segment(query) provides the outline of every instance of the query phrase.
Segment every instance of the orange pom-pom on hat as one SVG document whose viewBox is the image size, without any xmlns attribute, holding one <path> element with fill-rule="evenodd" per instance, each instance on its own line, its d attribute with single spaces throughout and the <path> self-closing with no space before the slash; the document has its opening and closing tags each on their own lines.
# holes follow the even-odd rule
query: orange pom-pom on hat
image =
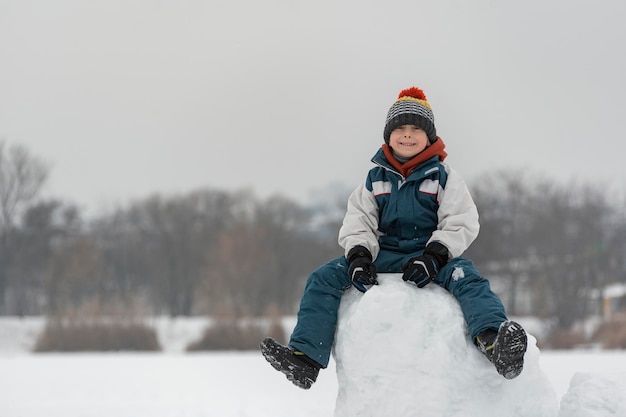
<svg viewBox="0 0 626 417">
<path fill-rule="evenodd" d="M 427 99 L 424 92 L 420 89 L 416 87 L 411 87 L 403 90 L 399 93 L 398 98 L 399 99 L 403 97 L 410 97 L 423 100 L 426 101 Z"/>
<path fill-rule="evenodd" d="M 434 116 L 430 105 L 423 90 L 416 87 L 411 87 L 401 91 L 396 102 L 390 108 L 386 119 L 384 131 L 384 140 L 388 145 L 391 132 L 395 129 L 403 125 L 414 125 L 419 127 L 424 130 L 429 139 L 430 143 L 434 143 L 437 137 L 434 122 Z"/>
</svg>

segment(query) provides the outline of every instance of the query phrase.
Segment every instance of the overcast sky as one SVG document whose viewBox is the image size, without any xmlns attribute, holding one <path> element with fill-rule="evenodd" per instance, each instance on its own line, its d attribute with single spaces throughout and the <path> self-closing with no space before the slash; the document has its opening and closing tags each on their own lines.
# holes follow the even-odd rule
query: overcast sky
<svg viewBox="0 0 626 417">
<path fill-rule="evenodd" d="M 340 182 L 351 188 L 364 180 L 371 158 L 381 144 L 385 114 L 400 90 L 415 84 L 424 90 L 433 108 L 438 133 L 447 144 L 448 160 L 471 184 L 479 175 L 503 168 L 524 169 L 562 181 L 583 180 L 604 184 L 625 184 L 626 44 L 626 3 L 622 0 L 439 1 L 299 0 L 184 1 L 125 0 L 0 0 L 0 139 L 25 146 L 51 166 L 47 194 L 74 202 L 91 211 L 160 193 L 182 193 L 203 187 L 233 190 L 249 187 L 260 197 L 278 193 L 306 202 L 312 189 L 323 190 L 328 184 Z"/>
</svg>

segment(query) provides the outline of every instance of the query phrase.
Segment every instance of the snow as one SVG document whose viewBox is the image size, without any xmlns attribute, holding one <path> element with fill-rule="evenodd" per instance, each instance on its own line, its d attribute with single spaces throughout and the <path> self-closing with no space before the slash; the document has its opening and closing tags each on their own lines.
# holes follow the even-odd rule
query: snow
<svg viewBox="0 0 626 417">
<path fill-rule="evenodd" d="M 623 297 L 626 293 L 626 285 L 622 284 L 612 284 L 614 285 L 610 285 L 604 289 L 604 297 L 609 298 L 616 298 Z"/>
<path fill-rule="evenodd" d="M 0 393 L 0 416 L 5 417 L 144 417 L 293 417 L 352 416 L 359 408 L 362 416 L 482 416 L 517 417 L 532 408 L 559 417 L 626 417 L 626 351 L 538 351 L 532 337 L 524 372 L 517 379 L 508 381 L 501 378 L 467 340 L 456 303 L 445 291 L 430 285 L 420 290 L 392 277 L 380 276 L 381 284 L 364 295 L 350 289 L 343 299 L 334 361 L 321 373 L 315 385 L 308 391 L 298 389 L 267 364 L 258 352 L 183 353 L 181 340 L 194 340 L 203 330 L 206 320 L 179 320 L 154 319 L 154 324 L 163 340 L 164 353 L 140 353 L 30 354 L 26 350 L 42 323 L 42 319 L 0 320 Z M 369 408 L 365 409 L 357 401 L 365 401 Z M 517 396 L 522 396 L 526 401 L 520 404 Z"/>
<path fill-rule="evenodd" d="M 353 290 L 346 293 L 342 301 L 335 353 L 339 385 L 336 416 L 373 417 L 387 414 L 397 417 L 416 416 L 416 410 L 429 416 L 485 416 L 485 404 L 489 404 L 489 412 L 499 416 L 555 417 L 558 410 L 557 396 L 549 380 L 541 371 L 539 365 L 539 352 L 534 337 L 529 337 L 529 348 L 525 357 L 525 369 L 519 377 L 513 380 L 507 380 L 498 374 L 492 364 L 474 347 L 467 334 L 464 318 L 457 302 L 447 291 L 433 284 L 419 290 L 415 284 L 404 282 L 399 275 L 380 275 L 379 284 L 362 295 Z"/>
<path fill-rule="evenodd" d="M 626 385 L 623 384 L 623 376 L 616 374 L 605 376 L 601 376 L 593 374 L 577 373 L 572 380 L 570 386 L 569 390 L 563 399 L 563 404 L 561 410 L 562 415 L 570 417 L 617 416 L 626 416 Z M 588 395 L 589 391 L 595 395 Z"/>
</svg>

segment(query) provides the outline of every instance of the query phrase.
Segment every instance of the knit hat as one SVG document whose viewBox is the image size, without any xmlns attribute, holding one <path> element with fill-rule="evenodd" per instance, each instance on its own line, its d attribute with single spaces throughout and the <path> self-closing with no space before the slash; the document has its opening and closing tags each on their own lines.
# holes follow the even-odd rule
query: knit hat
<svg viewBox="0 0 626 417">
<path fill-rule="evenodd" d="M 384 131 L 384 137 L 385 143 L 389 144 L 390 135 L 393 130 L 403 125 L 413 125 L 417 126 L 425 131 L 431 144 L 435 142 L 437 137 L 432 110 L 423 91 L 415 86 L 401 91 L 396 102 L 391 107 L 387 115 Z"/>
</svg>

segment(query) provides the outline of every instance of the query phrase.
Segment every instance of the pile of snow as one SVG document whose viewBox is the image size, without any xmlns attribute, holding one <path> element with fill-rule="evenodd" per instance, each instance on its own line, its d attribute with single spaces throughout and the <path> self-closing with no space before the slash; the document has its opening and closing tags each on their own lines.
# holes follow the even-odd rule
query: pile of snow
<svg viewBox="0 0 626 417">
<path fill-rule="evenodd" d="M 524 370 L 518 378 L 508 381 L 498 374 L 493 366 L 474 346 L 470 340 L 459 305 L 451 295 L 436 285 L 430 285 L 422 289 L 403 281 L 399 274 L 381 274 L 379 284 L 364 294 L 352 289 L 345 292 L 341 305 L 334 353 L 339 390 L 334 414 L 339 417 L 371 417 L 387 415 L 397 417 L 423 415 L 431 417 L 446 416 L 469 417 L 491 415 L 503 417 L 556 417 L 558 412 L 558 399 L 550 382 L 539 367 L 539 351 L 534 337 L 530 335 Z"/>
<path fill-rule="evenodd" d="M 584 373 L 576 373 L 571 380 L 569 389 L 562 399 L 559 417 L 617 417 L 626 416 L 626 374 L 618 373 L 607 375 L 603 375 Z"/>
</svg>

